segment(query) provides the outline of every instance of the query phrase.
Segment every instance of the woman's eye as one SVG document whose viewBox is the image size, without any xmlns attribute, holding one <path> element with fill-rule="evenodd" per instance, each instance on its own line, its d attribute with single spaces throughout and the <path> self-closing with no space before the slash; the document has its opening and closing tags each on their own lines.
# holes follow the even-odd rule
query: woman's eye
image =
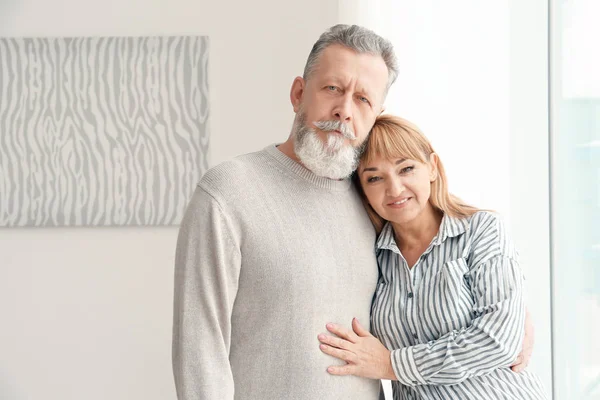
<svg viewBox="0 0 600 400">
<path fill-rule="evenodd" d="M 414 170 L 414 166 L 407 166 L 409 167 L 402 168 L 400 172 L 403 174 L 409 173 L 410 172 Z"/>
<path fill-rule="evenodd" d="M 375 176 L 367 178 L 367 182 L 369 183 L 373 183 L 379 181 L 381 178 L 377 176 Z"/>
</svg>

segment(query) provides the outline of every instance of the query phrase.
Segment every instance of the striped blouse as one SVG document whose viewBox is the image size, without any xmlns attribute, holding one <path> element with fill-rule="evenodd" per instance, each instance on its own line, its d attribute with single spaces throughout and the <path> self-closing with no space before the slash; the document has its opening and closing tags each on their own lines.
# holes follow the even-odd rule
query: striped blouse
<svg viewBox="0 0 600 400">
<path fill-rule="evenodd" d="M 393 229 L 389 223 L 385 226 L 376 243 L 380 276 L 372 307 L 372 331 L 392 353 L 392 364 L 397 380 L 392 382 L 394 400 L 405 399 L 487 399 L 547 399 L 545 392 L 538 377 L 528 371 L 516 373 L 509 368 L 521 350 L 524 331 L 525 308 L 523 298 L 523 278 L 517 259 L 517 253 L 499 217 L 492 213 L 483 211 L 461 220 L 444 215 L 438 234 L 410 270 L 395 241 Z"/>
</svg>

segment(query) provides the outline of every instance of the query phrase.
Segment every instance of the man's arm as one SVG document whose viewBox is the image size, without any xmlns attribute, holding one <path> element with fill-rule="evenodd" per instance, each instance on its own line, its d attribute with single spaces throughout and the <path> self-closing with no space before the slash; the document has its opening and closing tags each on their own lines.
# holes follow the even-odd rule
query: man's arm
<svg viewBox="0 0 600 400">
<path fill-rule="evenodd" d="M 188 206 L 179 231 L 176 251 L 174 293 L 174 315 L 172 349 L 173 370 L 178 400 L 231 400 L 234 396 L 234 384 L 229 359 L 231 332 L 231 313 L 237 291 L 241 260 L 239 246 L 234 237 L 230 220 L 216 200 L 199 186 L 195 192 Z"/>
<path fill-rule="evenodd" d="M 525 332 L 522 347 L 521 352 L 518 356 L 516 361 L 511 367 L 512 370 L 517 373 L 523 371 L 528 365 L 532 355 L 534 344 L 534 327 L 528 308 L 526 308 L 525 326 L 524 329 Z"/>
</svg>

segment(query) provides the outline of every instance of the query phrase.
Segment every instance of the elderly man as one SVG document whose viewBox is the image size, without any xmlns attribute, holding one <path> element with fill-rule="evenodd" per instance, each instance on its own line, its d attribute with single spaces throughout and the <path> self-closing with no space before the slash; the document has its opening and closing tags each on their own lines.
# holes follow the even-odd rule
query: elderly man
<svg viewBox="0 0 600 400">
<path fill-rule="evenodd" d="M 173 349 L 173 368 L 179 400 L 238 400 L 280 399 L 295 400 L 377 400 L 381 389 L 379 382 L 351 376 L 342 378 L 329 375 L 325 370 L 334 361 L 319 351 L 316 337 L 327 321 L 349 322 L 354 316 L 367 324 L 378 273 L 374 250 L 375 232 L 348 177 L 356 166 L 361 147 L 383 106 L 387 91 L 397 75 L 397 66 L 392 44 L 367 29 L 356 26 L 337 25 L 322 34 L 310 53 L 303 75 L 293 81 L 290 97 L 296 115 L 291 133 L 287 141 L 218 165 L 205 174 L 194 193 L 181 225 L 176 256 Z"/>
</svg>

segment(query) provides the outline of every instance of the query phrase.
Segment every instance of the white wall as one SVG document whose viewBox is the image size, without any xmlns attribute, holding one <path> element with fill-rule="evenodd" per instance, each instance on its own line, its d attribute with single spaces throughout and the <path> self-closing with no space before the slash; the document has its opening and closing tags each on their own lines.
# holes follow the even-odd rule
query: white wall
<svg viewBox="0 0 600 400">
<path fill-rule="evenodd" d="M 486 2 L 467 0 L 449 2 L 437 0 L 407 1 L 384 0 L 383 14 L 397 16 L 378 26 L 379 31 L 393 40 L 398 54 L 400 67 L 399 77 L 388 97 L 388 111 L 403 116 L 417 124 L 431 140 L 445 165 L 451 191 L 471 204 L 500 211 L 506 219 L 510 217 L 509 186 L 509 74 L 509 10 L 506 2 Z"/>
<path fill-rule="evenodd" d="M 311 45 L 323 29 L 338 22 L 358 22 L 394 39 L 401 62 L 400 76 L 390 96 L 390 111 L 412 118 L 432 139 L 447 164 L 452 190 L 475 204 L 500 210 L 509 219 L 529 275 L 531 306 L 538 331 L 533 367 L 549 383 L 550 359 L 547 253 L 547 150 L 545 94 L 545 39 L 546 2 L 418 1 L 395 1 L 395 18 L 388 24 L 380 24 L 380 16 L 390 16 L 390 0 L 307 0 L 300 2 L 265 0 L 226 2 L 199 0 L 107 0 L 103 2 L 86 0 L 0 0 L 0 36 L 210 35 L 211 165 L 286 138 L 293 118 L 287 95 L 293 77 L 300 74 Z M 157 228 L 0 229 L 0 399 L 174 399 L 170 362 L 172 272 L 176 227 Z"/>
<path fill-rule="evenodd" d="M 173 259 L 177 228 L 163 228 L 0 229 L 0 399 L 12 400 L 125 399 L 163 400 L 175 398 L 171 369 L 170 348 L 171 344 Z M 99 0 L 0 0 L 0 36 L 9 37 L 164 35 L 210 35 L 211 165 L 232 157 L 287 138 L 293 115 L 288 98 L 289 88 L 294 77 L 301 73 L 311 45 L 323 30 L 337 21 L 338 1 L 308 0 L 298 2 L 263 0 L 226 2 L 201 0 Z"/>
</svg>

